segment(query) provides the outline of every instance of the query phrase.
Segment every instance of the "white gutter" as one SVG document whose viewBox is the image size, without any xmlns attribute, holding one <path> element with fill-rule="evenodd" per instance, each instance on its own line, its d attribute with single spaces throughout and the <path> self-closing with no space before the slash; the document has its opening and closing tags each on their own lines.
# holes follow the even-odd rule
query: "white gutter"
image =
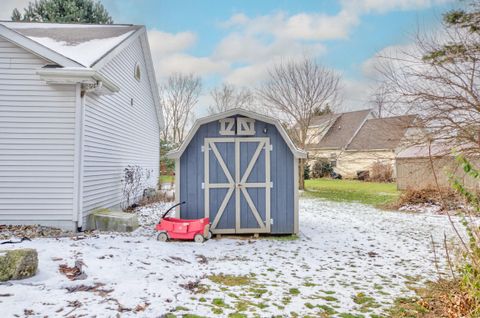
<svg viewBox="0 0 480 318">
<path fill-rule="evenodd" d="M 42 68 L 36 72 L 42 79 L 51 84 L 74 84 L 79 83 L 92 86 L 91 88 L 96 92 L 102 94 L 109 94 L 118 92 L 120 89 L 117 85 L 94 69 L 86 68 Z"/>
</svg>

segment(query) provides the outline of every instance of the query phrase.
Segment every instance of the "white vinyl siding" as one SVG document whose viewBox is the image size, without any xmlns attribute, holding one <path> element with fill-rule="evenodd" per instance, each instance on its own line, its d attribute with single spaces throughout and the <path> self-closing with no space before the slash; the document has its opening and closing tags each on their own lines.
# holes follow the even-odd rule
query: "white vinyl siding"
<svg viewBox="0 0 480 318">
<path fill-rule="evenodd" d="M 157 182 L 159 166 L 159 127 L 153 99 L 143 54 L 141 42 L 143 34 L 132 43 L 102 68 L 100 72 L 119 86 L 121 90 L 116 94 L 99 96 L 92 93 L 86 94 L 85 107 L 83 169 L 83 208 L 84 216 L 88 215 L 93 209 L 118 206 L 121 202 L 122 196 L 122 185 L 123 169 L 129 165 L 139 165 L 152 171 L 148 184 L 154 188 Z M 141 70 L 141 78 L 139 82 L 135 77 L 134 72 L 137 62 Z M 130 104 L 133 97 L 133 106 Z"/>
<path fill-rule="evenodd" d="M 0 223 L 39 223 L 73 227 L 73 175 L 75 104 L 75 85 L 48 85 L 37 76 L 35 71 L 49 63 L 24 49 L 0 37 Z"/>
</svg>

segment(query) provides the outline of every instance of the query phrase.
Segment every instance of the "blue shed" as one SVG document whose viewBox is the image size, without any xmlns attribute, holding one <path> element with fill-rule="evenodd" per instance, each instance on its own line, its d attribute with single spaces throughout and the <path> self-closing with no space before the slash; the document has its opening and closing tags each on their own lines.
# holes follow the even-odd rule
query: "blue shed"
<svg viewBox="0 0 480 318">
<path fill-rule="evenodd" d="M 212 223 L 211 230 L 215 234 L 263 233 L 282 234 L 298 233 L 299 228 L 298 221 L 298 158 L 306 158 L 306 152 L 297 149 L 278 120 L 246 110 L 234 109 L 226 112 L 202 118 L 197 120 L 183 143 L 178 149 L 166 155 L 175 160 L 176 184 L 176 202 L 187 202 L 177 212 L 178 217 L 189 219 L 209 217 Z"/>
</svg>

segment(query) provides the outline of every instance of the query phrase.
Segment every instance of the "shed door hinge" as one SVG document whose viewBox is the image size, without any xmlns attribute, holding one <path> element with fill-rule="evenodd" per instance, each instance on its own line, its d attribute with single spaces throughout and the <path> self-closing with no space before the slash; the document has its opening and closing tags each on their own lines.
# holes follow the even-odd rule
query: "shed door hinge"
<svg viewBox="0 0 480 318">
<path fill-rule="evenodd" d="M 270 151 L 273 151 L 273 146 L 274 145 L 270 144 Z"/>
<path fill-rule="evenodd" d="M 201 146 L 201 152 L 204 152 L 205 151 L 205 147 L 203 146 Z"/>
<path fill-rule="evenodd" d="M 274 221 L 273 222 L 273 218 L 270 219 L 270 224 L 273 225 Z"/>
<path fill-rule="evenodd" d="M 270 182 L 270 188 L 273 188 L 273 182 Z"/>
<path fill-rule="evenodd" d="M 201 188 L 204 189 L 205 189 L 205 184 L 203 181 L 201 184 Z"/>
</svg>

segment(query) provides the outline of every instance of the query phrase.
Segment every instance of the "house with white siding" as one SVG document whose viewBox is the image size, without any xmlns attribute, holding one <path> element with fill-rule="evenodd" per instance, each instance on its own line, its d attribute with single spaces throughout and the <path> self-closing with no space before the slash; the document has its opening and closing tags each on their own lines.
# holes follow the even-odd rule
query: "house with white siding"
<svg viewBox="0 0 480 318">
<path fill-rule="evenodd" d="M 163 120 L 149 46 L 145 27 L 134 25 L 100 25 L 0 22 L 0 224 L 39 224 L 71 229 L 84 228 L 88 214 L 98 208 L 108 208 L 118 206 L 122 199 L 122 179 L 127 165 L 137 165 L 150 171 L 146 186 L 155 187 L 159 173 L 159 138 Z"/>
</svg>

